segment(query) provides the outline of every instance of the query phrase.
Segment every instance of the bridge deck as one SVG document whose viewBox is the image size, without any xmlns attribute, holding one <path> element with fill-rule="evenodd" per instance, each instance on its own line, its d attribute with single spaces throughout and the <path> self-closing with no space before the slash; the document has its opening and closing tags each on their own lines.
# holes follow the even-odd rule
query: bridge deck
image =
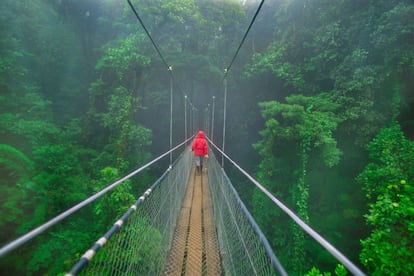
<svg viewBox="0 0 414 276">
<path fill-rule="evenodd" d="M 195 168 L 193 167 L 190 179 L 179 216 L 174 235 L 172 247 L 167 258 L 164 275 L 222 275 L 221 271 L 220 256 L 218 248 L 217 236 L 215 231 L 210 200 L 210 196 L 207 179 L 207 175 L 205 171 L 201 174 L 195 172 Z"/>
</svg>

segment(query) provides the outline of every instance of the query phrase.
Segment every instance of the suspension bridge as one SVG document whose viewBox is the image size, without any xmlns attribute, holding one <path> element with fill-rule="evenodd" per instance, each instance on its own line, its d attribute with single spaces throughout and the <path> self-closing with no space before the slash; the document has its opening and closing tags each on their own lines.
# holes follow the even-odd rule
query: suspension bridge
<svg viewBox="0 0 414 276">
<path fill-rule="evenodd" d="M 129 5 L 170 73 L 171 112 L 170 121 L 170 149 L 158 157 L 45 223 L 0 248 L 0 258 L 10 255 L 55 225 L 59 224 L 118 186 L 169 156 L 170 164 L 164 172 L 136 201 L 100 238 L 90 245 L 85 244 L 85 252 L 75 261 L 65 275 L 233 275 L 289 275 L 280 261 L 260 228 L 239 196 L 224 168 L 224 160 L 242 174 L 258 189 L 307 234 L 317 242 L 353 275 L 366 275 L 360 269 L 338 250 L 308 225 L 225 153 L 227 75 L 264 1 L 262 0 L 237 50 L 224 74 L 223 144 L 220 148 L 213 142 L 214 110 L 214 96 L 211 126 L 209 119 L 205 124 L 205 128 L 211 129 L 209 143 L 209 155 L 204 170 L 200 173 L 196 173 L 192 154 L 187 145 L 194 136 L 187 137 L 187 113 L 185 117 L 185 140 L 173 148 L 172 141 L 172 126 L 173 106 L 172 99 L 174 78 L 172 69 L 153 40 L 132 3 L 128 0 Z M 175 161 L 172 157 L 174 152 L 179 154 Z M 216 155 L 221 156 L 221 163 L 217 160 Z"/>
<path fill-rule="evenodd" d="M 168 167 L 159 179 L 149 187 L 112 227 L 85 252 L 66 275 L 247 275 L 289 275 L 277 258 L 265 236 L 240 198 L 231 181 L 211 149 L 204 171 L 197 174 L 193 164 L 193 155 L 186 145 L 190 138 L 169 151 L 108 186 L 101 191 L 64 212 L 51 220 L 5 246 L 0 249 L 0 257 L 5 256 L 57 223 L 86 206 L 112 189 L 121 184 L 176 150 L 185 148 L 174 163 Z M 283 204 L 214 144 L 209 140 L 211 146 L 272 200 L 274 204 L 288 215 L 307 233 L 349 270 L 355 276 L 365 274 L 346 257 Z"/>
</svg>

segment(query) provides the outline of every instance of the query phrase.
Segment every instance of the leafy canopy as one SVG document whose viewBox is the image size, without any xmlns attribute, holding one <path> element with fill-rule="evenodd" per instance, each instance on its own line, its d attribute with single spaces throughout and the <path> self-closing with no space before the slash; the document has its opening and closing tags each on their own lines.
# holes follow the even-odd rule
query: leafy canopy
<svg viewBox="0 0 414 276">
<path fill-rule="evenodd" d="M 369 143 L 368 147 L 371 161 L 358 177 L 358 181 L 362 184 L 368 198 L 371 202 L 369 206 L 369 212 L 365 217 L 367 222 L 372 228 L 371 234 L 362 241 L 362 251 L 360 255 L 361 262 L 375 275 L 410 275 L 414 273 L 414 188 L 413 180 L 414 176 L 414 142 L 405 138 L 399 125 L 395 124 L 390 127 L 382 129 L 378 135 Z"/>
</svg>

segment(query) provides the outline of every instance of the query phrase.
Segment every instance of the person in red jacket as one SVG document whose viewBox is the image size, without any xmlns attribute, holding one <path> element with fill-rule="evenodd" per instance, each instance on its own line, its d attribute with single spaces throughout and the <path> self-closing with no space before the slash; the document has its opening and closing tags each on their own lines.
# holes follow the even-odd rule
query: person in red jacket
<svg viewBox="0 0 414 276">
<path fill-rule="evenodd" d="M 203 168 L 203 161 L 204 157 L 208 157 L 208 147 L 204 132 L 200 130 L 197 135 L 193 142 L 191 147 L 192 151 L 194 151 L 196 166 L 197 172 L 202 172 Z"/>
</svg>

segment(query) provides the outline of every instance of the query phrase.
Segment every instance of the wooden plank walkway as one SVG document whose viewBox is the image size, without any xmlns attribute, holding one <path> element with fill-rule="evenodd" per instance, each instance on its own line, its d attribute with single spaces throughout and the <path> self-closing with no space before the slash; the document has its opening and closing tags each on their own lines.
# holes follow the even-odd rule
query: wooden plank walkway
<svg viewBox="0 0 414 276">
<path fill-rule="evenodd" d="M 219 248 L 213 218 L 212 210 L 206 172 L 198 173 L 195 172 L 195 167 L 193 167 L 190 179 L 178 219 L 176 228 L 173 239 L 172 246 L 169 253 L 163 275 L 222 275 Z"/>
</svg>

